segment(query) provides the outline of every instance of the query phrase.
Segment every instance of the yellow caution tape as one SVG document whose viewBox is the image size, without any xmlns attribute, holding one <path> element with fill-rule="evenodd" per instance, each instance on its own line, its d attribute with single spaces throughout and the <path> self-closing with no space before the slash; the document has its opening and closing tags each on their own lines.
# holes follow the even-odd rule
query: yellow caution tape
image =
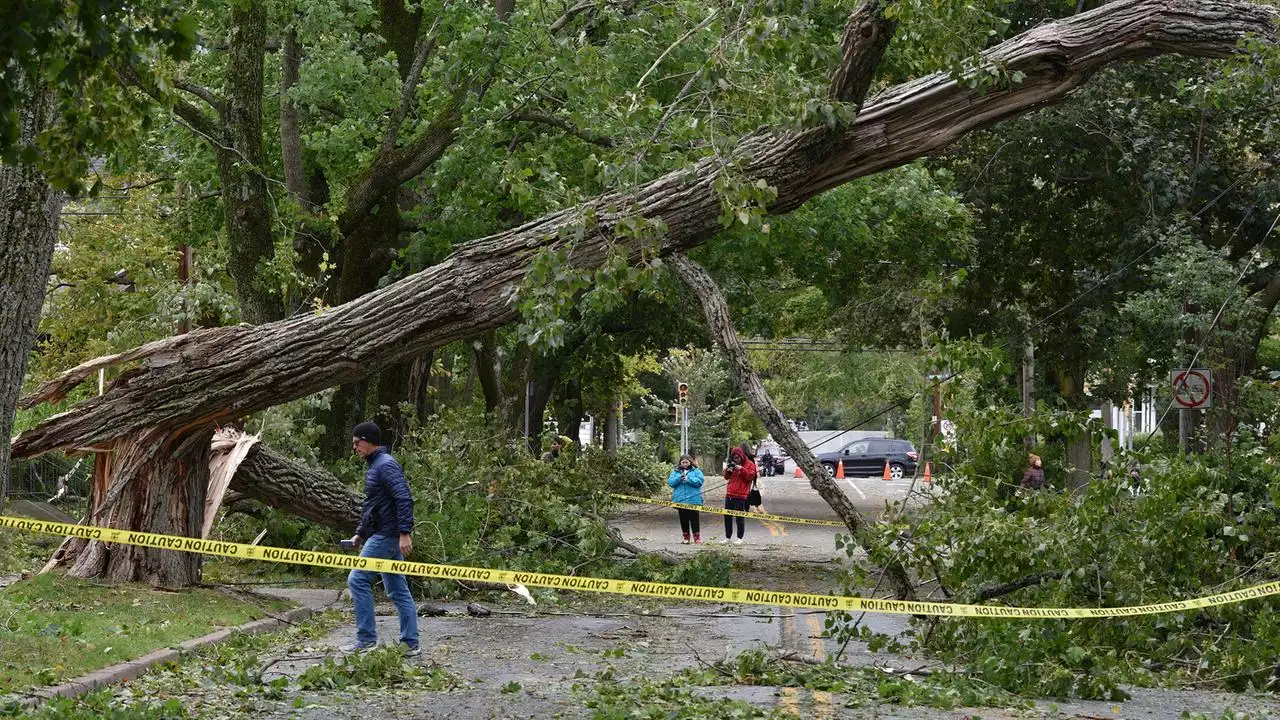
<svg viewBox="0 0 1280 720">
<path fill-rule="evenodd" d="M 836 527 L 845 527 L 843 522 L 831 520 L 822 520 L 770 514 L 760 512 L 740 511 L 708 507 L 701 505 L 686 504 L 657 499 L 611 493 L 612 497 L 629 501 L 682 509 L 688 509 L 715 514 L 781 522 Z"/>
<path fill-rule="evenodd" d="M 901 601 L 751 589 L 728 588 L 573 576 L 379 559 L 333 553 L 280 548 L 1 516 L 0 528 L 217 556 L 350 570 L 355 569 L 449 580 L 468 580 L 636 596 L 837 611 L 941 616 L 1039 619 L 1124 617 L 1174 612 L 1232 604 L 1280 594 L 1280 580 L 1230 592 L 1181 601 L 1115 608 L 1031 608 L 928 602 Z"/>
</svg>

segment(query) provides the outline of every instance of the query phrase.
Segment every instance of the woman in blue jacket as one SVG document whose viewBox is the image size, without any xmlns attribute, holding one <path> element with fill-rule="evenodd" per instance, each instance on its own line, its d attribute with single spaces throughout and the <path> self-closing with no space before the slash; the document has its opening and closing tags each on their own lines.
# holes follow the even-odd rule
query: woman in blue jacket
<svg viewBox="0 0 1280 720">
<path fill-rule="evenodd" d="M 702 488 L 704 481 L 704 475 L 689 455 L 681 456 L 678 464 L 669 475 L 667 483 L 673 490 L 673 502 L 682 504 L 702 506 L 703 502 Z M 692 532 L 692 542 L 701 545 L 699 519 L 699 511 L 688 508 L 677 508 L 683 535 L 682 544 L 689 544 Z"/>
</svg>

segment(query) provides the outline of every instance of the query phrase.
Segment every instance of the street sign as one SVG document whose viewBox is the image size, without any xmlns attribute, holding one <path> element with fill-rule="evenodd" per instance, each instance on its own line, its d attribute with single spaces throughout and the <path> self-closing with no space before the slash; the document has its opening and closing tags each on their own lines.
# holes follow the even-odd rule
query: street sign
<svg viewBox="0 0 1280 720">
<path fill-rule="evenodd" d="M 1205 368 L 1191 368 L 1189 369 L 1176 369 L 1171 372 L 1171 381 L 1175 406 L 1181 409 L 1207 409 L 1211 407 L 1212 385 L 1212 370 Z"/>
</svg>

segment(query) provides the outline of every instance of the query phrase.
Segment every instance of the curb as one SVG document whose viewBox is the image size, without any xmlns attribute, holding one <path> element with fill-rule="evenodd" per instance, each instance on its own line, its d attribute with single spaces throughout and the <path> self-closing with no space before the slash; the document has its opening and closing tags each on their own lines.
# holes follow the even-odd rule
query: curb
<svg viewBox="0 0 1280 720">
<path fill-rule="evenodd" d="M 306 619 L 317 613 L 312 608 L 300 607 L 285 612 L 277 616 L 253 621 L 233 628 L 226 628 L 180 643 L 174 647 L 161 649 L 136 659 L 98 670 L 67 682 L 34 690 L 33 696 L 19 701 L 18 706 L 24 709 L 33 709 L 45 702 L 57 697 L 71 698 L 86 694 L 100 687 L 133 680 L 160 664 L 179 661 L 183 654 L 188 654 L 202 648 L 225 641 L 238 634 L 259 634 L 286 624 L 292 624 Z"/>
</svg>

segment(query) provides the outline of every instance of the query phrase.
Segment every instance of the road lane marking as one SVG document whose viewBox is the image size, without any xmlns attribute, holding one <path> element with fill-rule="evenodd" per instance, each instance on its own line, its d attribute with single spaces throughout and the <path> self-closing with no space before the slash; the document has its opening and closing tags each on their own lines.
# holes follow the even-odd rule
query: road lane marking
<svg viewBox="0 0 1280 720">
<path fill-rule="evenodd" d="M 863 491 L 855 484 L 851 478 L 846 478 L 846 481 L 849 486 L 858 493 L 858 495 L 864 500 L 868 499 Z"/>
<path fill-rule="evenodd" d="M 799 716 L 799 701 L 796 687 L 785 687 L 780 689 L 779 694 L 778 708 L 784 712 Z"/>
<path fill-rule="evenodd" d="M 824 627 L 824 622 L 821 618 L 825 618 L 825 614 L 814 613 L 806 616 L 806 622 L 809 628 L 809 641 L 815 660 L 822 661 L 826 659 L 826 655 L 823 635 Z M 833 700 L 831 692 L 819 690 L 812 690 L 811 695 L 813 703 L 815 720 L 827 720 L 833 717 Z"/>
</svg>

